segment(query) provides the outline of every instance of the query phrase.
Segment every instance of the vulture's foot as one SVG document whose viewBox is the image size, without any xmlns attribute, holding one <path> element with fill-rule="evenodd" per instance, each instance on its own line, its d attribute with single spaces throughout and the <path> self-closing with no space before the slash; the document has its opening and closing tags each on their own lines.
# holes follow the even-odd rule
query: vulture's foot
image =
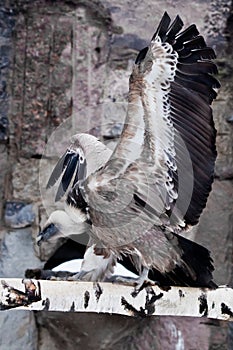
<svg viewBox="0 0 233 350">
<path fill-rule="evenodd" d="M 81 271 L 67 278 L 69 279 L 66 280 L 71 281 L 92 281 L 92 272 L 94 271 L 90 270 L 92 271 L 87 271 L 81 270 Z"/>
<path fill-rule="evenodd" d="M 118 284 L 123 284 L 129 286 L 136 286 L 137 284 L 138 278 L 128 277 L 121 276 L 115 275 L 111 277 L 107 279 L 106 278 L 106 282 L 110 282 Z"/>
<path fill-rule="evenodd" d="M 148 275 L 149 269 L 145 268 L 143 268 L 142 274 L 137 278 L 128 277 L 118 276 L 113 276 L 108 280 L 114 283 L 125 284 L 123 285 L 131 286 L 135 287 L 133 293 L 132 291 L 132 296 L 135 297 L 136 297 L 141 290 L 145 288 L 150 286 L 159 285 L 159 282 L 153 281 L 148 278 Z"/>
</svg>

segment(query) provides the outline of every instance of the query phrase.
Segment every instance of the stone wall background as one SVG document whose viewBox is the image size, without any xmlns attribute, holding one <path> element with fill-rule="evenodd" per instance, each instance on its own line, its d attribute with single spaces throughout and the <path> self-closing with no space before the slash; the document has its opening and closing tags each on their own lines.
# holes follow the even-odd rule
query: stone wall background
<svg viewBox="0 0 233 350">
<path fill-rule="evenodd" d="M 233 185 L 233 132 L 233 19 L 232 4 L 230 0 L 207 0 L 186 1 L 176 0 L 116 1 L 106 0 L 34 1 L 26 0 L 9 1 L 0 0 L 0 162 L 1 166 L 0 179 L 1 212 L 0 235 L 0 277 L 23 277 L 26 268 L 42 267 L 45 259 L 54 252 L 55 246 L 46 251 L 35 246 L 35 238 L 41 224 L 46 218 L 46 212 L 42 204 L 39 186 L 39 174 L 40 160 L 46 144 L 55 128 L 65 121 L 72 122 L 74 130 L 88 130 L 101 137 L 117 136 L 121 126 L 120 113 L 113 115 L 111 121 L 118 126 L 110 130 L 105 115 L 102 119 L 97 104 L 104 102 L 125 102 L 127 95 L 129 74 L 137 52 L 148 42 L 162 14 L 166 9 L 172 18 L 179 12 L 186 25 L 195 22 L 210 44 L 214 46 L 218 56 L 219 76 L 222 86 L 218 99 L 214 105 L 214 114 L 216 122 L 218 155 L 215 184 L 199 226 L 192 233 L 192 237 L 207 246 L 212 252 L 215 262 L 215 278 L 218 284 L 233 284 Z M 163 349 L 170 350 L 212 349 L 233 349 L 233 328 L 229 323 L 187 318 L 173 318 L 169 317 L 140 320 L 116 316 L 102 315 L 49 313 L 43 312 L 33 313 L 18 311 L 0 312 L 0 349 L 81 349 Z M 92 106 L 86 116 L 82 111 L 83 106 Z M 63 143 L 54 152 L 55 156 L 62 149 Z M 48 158 L 43 166 L 49 166 L 52 160 Z"/>
</svg>

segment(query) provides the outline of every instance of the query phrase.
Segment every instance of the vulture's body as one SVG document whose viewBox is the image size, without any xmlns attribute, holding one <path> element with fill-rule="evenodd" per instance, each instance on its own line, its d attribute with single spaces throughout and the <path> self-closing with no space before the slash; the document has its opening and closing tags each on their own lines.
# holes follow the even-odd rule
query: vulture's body
<svg viewBox="0 0 233 350">
<path fill-rule="evenodd" d="M 128 109 L 122 134 L 114 152 L 110 155 L 109 150 L 92 136 L 83 134 L 75 135 L 71 145 L 54 170 L 48 182 L 50 188 L 62 176 L 57 196 L 57 200 L 69 189 L 66 206 L 67 213 L 72 219 L 82 213 L 90 225 L 90 236 L 93 253 L 116 259 L 126 255 L 131 257 L 132 262 L 144 280 L 149 270 L 154 271 L 170 279 L 171 283 L 176 284 L 211 286 L 213 266 L 209 251 L 205 248 L 179 235 L 186 235 L 189 227 L 196 224 L 205 206 L 212 185 L 216 155 L 215 144 L 215 132 L 210 104 L 216 96 L 215 88 L 219 87 L 219 82 L 211 75 L 216 72 L 216 67 L 211 60 L 215 57 L 214 51 L 206 46 L 204 39 L 199 34 L 194 24 L 180 33 L 183 24 L 178 15 L 171 25 L 169 16 L 165 13 L 148 47 L 143 49 L 138 55 L 130 79 Z M 98 152 L 100 143 L 102 153 Z"/>
</svg>

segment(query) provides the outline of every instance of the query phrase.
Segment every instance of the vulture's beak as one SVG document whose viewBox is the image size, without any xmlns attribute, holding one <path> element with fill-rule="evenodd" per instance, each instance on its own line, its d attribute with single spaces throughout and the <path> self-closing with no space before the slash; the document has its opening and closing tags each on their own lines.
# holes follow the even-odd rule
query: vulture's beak
<svg viewBox="0 0 233 350">
<path fill-rule="evenodd" d="M 39 247 L 42 241 L 47 241 L 51 239 L 51 237 L 52 237 L 57 234 L 59 230 L 58 229 L 52 222 L 51 224 L 44 228 L 38 235 L 36 241 Z"/>
</svg>

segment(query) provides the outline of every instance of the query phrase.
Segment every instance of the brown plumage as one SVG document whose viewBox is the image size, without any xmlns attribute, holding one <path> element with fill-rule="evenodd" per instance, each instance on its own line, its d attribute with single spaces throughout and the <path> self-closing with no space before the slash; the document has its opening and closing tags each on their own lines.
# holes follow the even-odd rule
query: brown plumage
<svg viewBox="0 0 233 350">
<path fill-rule="evenodd" d="M 215 88 L 219 88 L 219 82 L 212 76 L 218 71 L 212 60 L 215 56 L 213 49 L 208 47 L 194 24 L 180 33 L 183 23 L 178 15 L 171 25 L 169 16 L 165 13 L 149 46 L 139 53 L 130 79 L 129 102 L 126 119 L 120 140 L 111 156 L 99 167 L 85 175 L 78 176 L 80 151 L 85 159 L 87 166 L 92 162 L 87 155 L 88 148 L 78 135 L 49 181 L 48 186 L 52 186 L 62 173 L 61 187 L 64 194 L 75 174 L 75 181 L 67 197 L 68 206 L 74 207 L 85 212 L 91 225 L 91 238 L 98 248 L 105 248 L 115 256 L 130 255 L 135 266 L 144 278 L 145 272 L 155 269 L 163 276 L 178 284 L 213 286 L 212 279 L 213 264 L 208 250 L 201 246 L 182 237 L 189 227 L 196 224 L 206 204 L 213 180 L 214 166 L 216 157 L 214 124 L 210 105 L 216 96 Z M 69 162 L 69 151 L 76 160 Z"/>
</svg>

